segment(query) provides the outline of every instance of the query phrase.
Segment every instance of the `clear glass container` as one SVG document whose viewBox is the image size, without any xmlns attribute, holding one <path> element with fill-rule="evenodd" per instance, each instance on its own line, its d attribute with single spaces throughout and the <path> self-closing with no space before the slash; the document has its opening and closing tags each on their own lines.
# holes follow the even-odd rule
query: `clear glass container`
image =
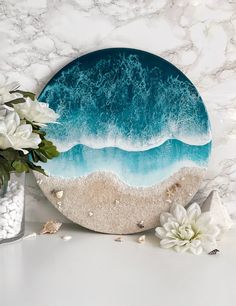
<svg viewBox="0 0 236 306">
<path fill-rule="evenodd" d="M 19 174 L 15 173 L 11 173 L 10 178 L 7 184 L 3 185 L 0 189 L 0 243 L 9 242 L 16 240 L 20 238 L 24 235 L 24 220 L 25 184 L 25 174 L 23 173 Z"/>
</svg>

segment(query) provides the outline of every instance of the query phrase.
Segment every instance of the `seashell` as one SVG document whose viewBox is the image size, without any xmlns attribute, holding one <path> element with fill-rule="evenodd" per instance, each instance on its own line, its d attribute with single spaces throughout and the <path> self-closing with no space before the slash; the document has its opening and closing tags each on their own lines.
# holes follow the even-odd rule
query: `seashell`
<svg viewBox="0 0 236 306">
<path fill-rule="evenodd" d="M 23 237 L 23 240 L 31 239 L 32 238 L 36 238 L 37 234 L 34 232 L 32 233 L 27 235 Z"/>
<path fill-rule="evenodd" d="M 39 179 L 35 182 L 37 182 L 37 184 L 41 185 L 43 181 L 42 179 Z"/>
<path fill-rule="evenodd" d="M 61 236 L 61 239 L 65 241 L 68 241 L 72 239 L 72 236 L 68 235 L 64 235 L 66 236 Z"/>
<path fill-rule="evenodd" d="M 119 242 L 123 242 L 124 241 L 123 237 L 119 236 L 115 238 L 114 241 Z"/>
<path fill-rule="evenodd" d="M 181 184 L 177 182 L 176 184 L 175 182 L 175 186 L 176 188 L 180 188 L 181 186 Z"/>
<path fill-rule="evenodd" d="M 228 230 L 232 227 L 233 223 L 231 218 L 226 208 L 222 203 L 218 191 L 214 190 L 208 195 L 208 196 L 201 206 L 202 212 L 209 212 L 213 219 L 213 222 L 220 228 L 222 232 L 224 232 Z"/>
<path fill-rule="evenodd" d="M 58 190 L 60 191 L 54 191 L 54 193 L 56 197 L 56 198 L 61 199 L 63 197 L 64 191 L 62 190 Z"/>
<path fill-rule="evenodd" d="M 147 236 L 143 235 L 139 237 L 138 240 L 139 243 L 144 243 L 146 239 L 146 237 Z"/>
<path fill-rule="evenodd" d="M 89 216 L 90 217 L 91 217 L 95 214 L 91 211 L 90 210 L 88 214 Z"/>
<path fill-rule="evenodd" d="M 40 233 L 40 234 L 44 234 L 48 233 L 49 234 L 53 234 L 57 232 L 60 228 L 62 224 L 62 223 L 57 221 L 51 220 L 50 220 L 46 222 L 43 227 Z"/>
<path fill-rule="evenodd" d="M 166 190 L 166 194 L 168 197 L 172 197 L 174 194 L 173 188 L 169 188 Z"/>
<path fill-rule="evenodd" d="M 120 203 L 120 201 L 119 200 L 115 200 L 114 203 L 116 205 Z"/>
<path fill-rule="evenodd" d="M 214 249 L 207 254 L 211 255 L 215 255 L 219 252 L 221 252 L 217 249 Z"/>
<path fill-rule="evenodd" d="M 144 221 L 142 220 L 138 222 L 137 225 L 139 228 L 144 228 Z"/>
</svg>

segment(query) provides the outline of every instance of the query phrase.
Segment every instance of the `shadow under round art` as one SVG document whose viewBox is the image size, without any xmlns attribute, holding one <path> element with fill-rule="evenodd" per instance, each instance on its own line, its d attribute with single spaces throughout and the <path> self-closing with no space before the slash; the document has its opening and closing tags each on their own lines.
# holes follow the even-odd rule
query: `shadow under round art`
<svg viewBox="0 0 236 306">
<path fill-rule="evenodd" d="M 61 154 L 44 166 L 50 176 L 46 177 L 40 174 L 35 174 L 45 195 L 60 212 L 72 221 L 92 230 L 105 233 L 122 234 L 135 233 L 158 226 L 160 212 L 169 211 L 170 205 L 176 204 L 187 205 L 198 189 L 205 173 L 211 150 L 211 136 L 210 125 L 206 109 L 196 89 L 186 76 L 174 66 L 158 56 L 139 50 L 124 48 L 112 48 L 93 52 L 80 57 L 62 68 L 47 84 L 39 96 L 39 101 L 45 101 L 60 115 L 59 124 L 50 124 L 47 130 L 48 136 L 57 146 Z"/>
</svg>

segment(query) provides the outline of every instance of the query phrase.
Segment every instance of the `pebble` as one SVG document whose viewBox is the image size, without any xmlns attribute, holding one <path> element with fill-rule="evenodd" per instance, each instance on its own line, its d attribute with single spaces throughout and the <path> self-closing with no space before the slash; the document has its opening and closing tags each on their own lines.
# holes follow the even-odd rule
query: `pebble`
<svg viewBox="0 0 236 306">
<path fill-rule="evenodd" d="M 146 237 L 147 236 L 143 235 L 139 237 L 138 240 L 139 243 L 144 243 L 146 239 Z"/>
<path fill-rule="evenodd" d="M 5 220 L 10 220 L 11 218 L 9 213 L 5 213 L 1 215 Z"/>
<path fill-rule="evenodd" d="M 15 237 L 15 233 L 14 232 L 10 233 L 8 231 L 7 236 L 8 239 L 11 238 Z"/>
<path fill-rule="evenodd" d="M 6 229 L 7 233 L 11 234 L 15 234 L 15 229 L 10 226 L 8 226 L 4 229 Z"/>
<path fill-rule="evenodd" d="M 3 230 L 3 227 L 7 226 L 8 224 L 7 220 L 3 217 L 3 219 L 1 215 L 1 217 L 0 222 L 0 229 L 2 227 Z"/>
<path fill-rule="evenodd" d="M 0 239 L 5 239 L 6 238 L 7 234 L 6 230 L 0 230 Z"/>
<path fill-rule="evenodd" d="M 72 239 L 72 236 L 66 235 L 65 236 L 61 236 L 61 239 L 65 241 L 68 241 Z"/>
<path fill-rule="evenodd" d="M 13 220 L 15 219 L 11 219 L 9 215 L 8 225 L 11 229 L 14 225 L 14 221 Z"/>
<path fill-rule="evenodd" d="M 17 212 L 13 210 L 14 211 L 10 211 L 9 215 L 11 219 L 15 219 L 15 218 L 17 214 Z"/>
<path fill-rule="evenodd" d="M 8 205 L 8 209 L 11 211 L 12 210 L 16 210 L 17 208 L 16 202 L 12 202 L 12 203 Z"/>
<path fill-rule="evenodd" d="M 3 213 L 5 213 L 7 210 L 5 206 L 0 206 L 0 214 Z"/>
<path fill-rule="evenodd" d="M 0 198 L 0 240 L 5 239 L 12 238 L 16 236 L 20 232 L 21 228 L 24 208 L 24 187 L 17 182 L 11 182 L 10 180 L 8 187 L 7 193 L 4 197 Z"/>
</svg>

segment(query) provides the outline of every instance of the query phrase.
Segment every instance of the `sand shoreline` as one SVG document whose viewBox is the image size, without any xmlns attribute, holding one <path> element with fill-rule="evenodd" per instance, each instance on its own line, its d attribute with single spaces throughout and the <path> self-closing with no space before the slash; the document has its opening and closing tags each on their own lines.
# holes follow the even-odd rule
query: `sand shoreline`
<svg viewBox="0 0 236 306">
<path fill-rule="evenodd" d="M 183 167 L 167 179 L 160 183 L 150 187 L 132 187 L 127 185 L 118 178 L 115 174 L 108 172 L 95 172 L 84 177 L 70 179 L 50 176 L 46 177 L 39 173 L 35 173 L 37 180 L 41 180 L 40 187 L 51 203 L 64 215 L 72 221 L 92 230 L 105 233 L 118 234 L 126 234 L 138 232 L 153 228 L 158 225 L 159 216 L 161 212 L 169 210 L 170 205 L 177 203 L 184 205 L 188 204 L 198 189 L 206 170 L 205 168 L 191 167 Z M 63 199 L 57 199 L 53 190 L 64 190 Z M 137 226 L 143 220 L 144 227 Z"/>
</svg>

